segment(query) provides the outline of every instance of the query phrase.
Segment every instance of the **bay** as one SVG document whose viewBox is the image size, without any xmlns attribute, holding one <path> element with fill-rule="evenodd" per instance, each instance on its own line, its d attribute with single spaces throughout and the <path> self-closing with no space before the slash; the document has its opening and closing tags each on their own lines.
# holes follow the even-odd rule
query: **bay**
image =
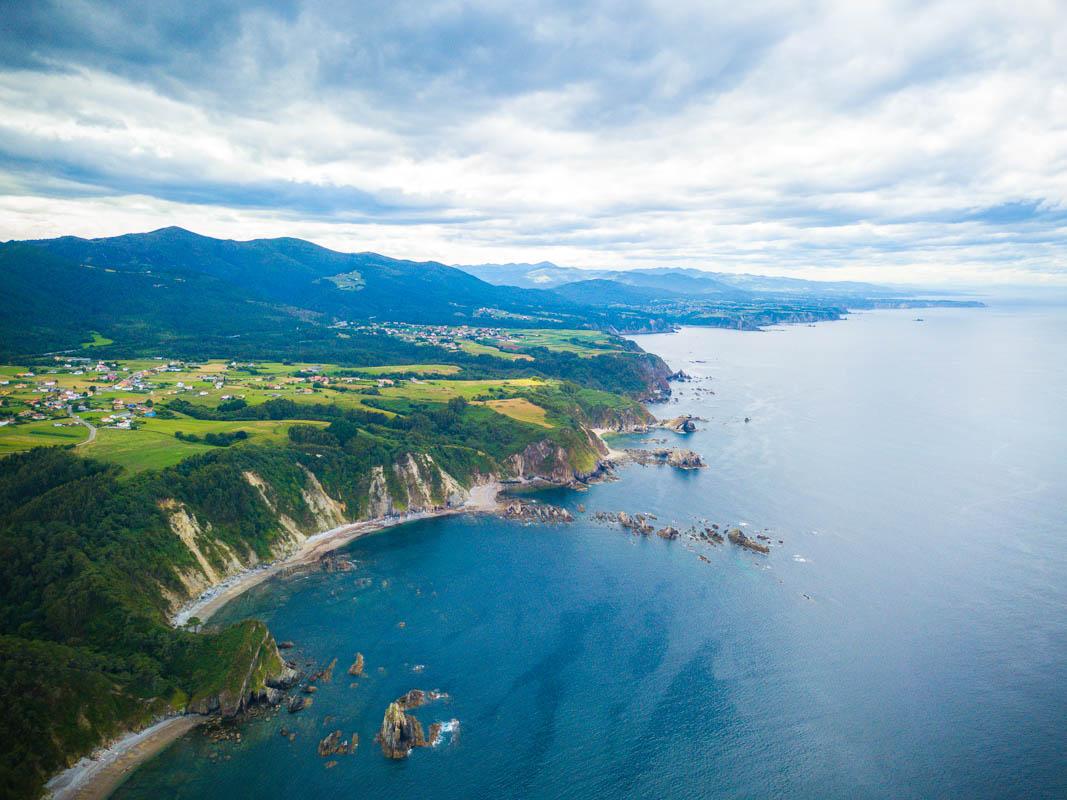
<svg viewBox="0 0 1067 800">
<path fill-rule="evenodd" d="M 357 541 L 346 550 L 357 570 L 268 581 L 223 610 L 219 623 L 255 615 L 312 661 L 339 659 L 333 678 L 300 715 L 282 713 L 242 726 L 242 742 L 215 744 L 194 732 L 131 776 L 117 798 L 347 797 L 428 796 L 436 798 L 795 797 L 1064 797 L 1067 792 L 1067 316 L 1056 307 L 998 305 L 987 309 L 871 312 L 840 322 L 751 333 L 696 328 L 637 340 L 695 378 L 675 385 L 677 402 L 652 407 L 659 417 L 691 412 L 707 419 L 688 437 L 662 432 L 619 440 L 631 447 L 660 437 L 702 453 L 710 466 L 696 473 L 633 465 L 585 493 L 554 491 L 541 496 L 576 511 L 576 524 L 548 528 L 488 518 L 454 517 L 409 524 Z M 371 742 L 388 701 L 414 687 L 447 691 L 451 699 L 417 711 L 424 723 L 457 719 L 460 725 L 441 744 L 394 763 Z M 770 555 L 627 534 L 590 518 L 595 511 L 651 512 L 681 529 L 705 520 L 765 532 L 775 543 Z M 360 748 L 328 770 L 316 753 L 317 741 L 334 729 L 360 733 Z M 344 673 L 356 650 L 366 657 L 367 676 L 355 682 Z M 277 734 L 282 724 L 298 733 L 294 742 Z"/>
</svg>

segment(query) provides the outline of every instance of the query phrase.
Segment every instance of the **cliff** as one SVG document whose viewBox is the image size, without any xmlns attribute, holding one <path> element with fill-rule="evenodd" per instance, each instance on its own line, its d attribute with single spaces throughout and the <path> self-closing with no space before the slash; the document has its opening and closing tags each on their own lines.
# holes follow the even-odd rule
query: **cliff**
<svg viewBox="0 0 1067 800">
<path fill-rule="evenodd" d="M 274 638 L 263 623 L 256 621 L 247 621 L 228 629 L 213 640 L 208 640 L 193 649 L 189 657 L 195 660 L 194 673 L 200 678 L 198 691 L 189 700 L 186 709 L 189 713 L 210 714 L 217 713 L 231 718 L 252 704 L 261 703 L 277 704 L 281 700 L 284 690 L 292 686 L 297 678 L 297 672 L 286 665 L 279 652 Z"/>
</svg>

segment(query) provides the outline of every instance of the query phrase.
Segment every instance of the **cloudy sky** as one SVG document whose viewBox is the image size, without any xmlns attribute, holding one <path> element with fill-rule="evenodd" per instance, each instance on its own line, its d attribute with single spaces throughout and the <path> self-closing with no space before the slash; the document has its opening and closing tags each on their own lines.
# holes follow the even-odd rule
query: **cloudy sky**
<svg viewBox="0 0 1067 800">
<path fill-rule="evenodd" d="M 62 235 L 102 236 L 178 224 L 205 234 L 237 238 L 296 235 L 337 248 L 456 263 L 547 260 L 573 266 L 685 266 L 817 277 L 953 283 L 1008 282 L 1067 283 L 1067 4 L 1059 0 L 752 2 L 513 2 L 335 2 L 0 0 L 0 239 Z"/>
</svg>

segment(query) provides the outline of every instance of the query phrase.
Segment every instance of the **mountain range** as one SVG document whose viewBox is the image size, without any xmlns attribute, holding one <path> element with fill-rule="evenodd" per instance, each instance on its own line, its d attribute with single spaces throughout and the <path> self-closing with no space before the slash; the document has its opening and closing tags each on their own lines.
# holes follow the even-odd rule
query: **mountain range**
<svg viewBox="0 0 1067 800">
<path fill-rule="evenodd" d="M 668 291 L 673 293 L 728 296 L 737 298 L 755 295 L 770 295 L 819 297 L 894 298 L 912 297 L 921 294 L 918 290 L 851 281 L 817 281 L 773 276 L 714 272 L 691 268 L 660 267 L 625 270 L 587 269 L 560 266 L 544 260 L 538 263 L 517 263 L 462 265 L 456 267 L 489 283 L 530 288 L 553 289 L 569 284 L 597 280 L 608 280 L 624 284 Z"/>
<path fill-rule="evenodd" d="M 208 238 L 175 226 L 150 232 L 95 239 L 71 237 L 0 243 L 0 286 L 5 298 L 5 312 L 0 321 L 0 356 L 15 357 L 75 348 L 95 334 L 121 343 L 125 350 L 161 349 L 234 352 L 233 340 L 271 339 L 274 348 L 337 337 L 328 327 L 340 321 L 549 328 L 599 328 L 616 332 L 663 331 L 675 324 L 757 327 L 768 324 L 835 319 L 849 307 L 869 307 L 914 295 L 867 284 L 820 282 L 675 269 L 612 271 L 577 270 L 548 263 L 453 267 L 437 262 L 414 262 L 369 252 L 341 253 L 294 237 L 238 241 Z"/>
</svg>

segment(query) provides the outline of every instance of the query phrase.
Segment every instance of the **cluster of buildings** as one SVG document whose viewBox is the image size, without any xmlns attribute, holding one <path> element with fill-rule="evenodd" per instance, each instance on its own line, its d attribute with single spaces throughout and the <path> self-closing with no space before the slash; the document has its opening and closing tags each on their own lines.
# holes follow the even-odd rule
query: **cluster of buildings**
<svg viewBox="0 0 1067 800">
<path fill-rule="evenodd" d="M 392 336 L 411 343 L 431 345 L 450 350 L 460 350 L 462 341 L 473 341 L 488 339 L 508 343 L 512 341 L 506 329 L 465 325 L 454 326 L 446 325 L 425 325 L 397 322 L 363 322 L 357 323 L 342 321 L 335 324 L 331 327 L 356 332 Z"/>
</svg>

